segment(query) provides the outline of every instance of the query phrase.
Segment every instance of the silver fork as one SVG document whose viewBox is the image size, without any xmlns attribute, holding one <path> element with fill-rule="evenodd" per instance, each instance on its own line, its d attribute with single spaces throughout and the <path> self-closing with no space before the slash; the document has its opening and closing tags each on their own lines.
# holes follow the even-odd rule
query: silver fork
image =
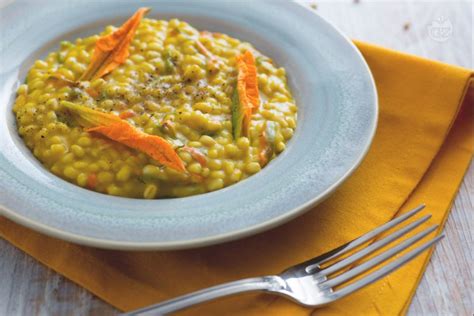
<svg viewBox="0 0 474 316">
<path fill-rule="evenodd" d="M 373 239 L 380 234 L 405 221 L 423 209 L 425 205 L 421 205 L 409 212 L 369 232 L 350 242 L 319 256 L 289 268 L 278 275 L 274 275 L 244 279 L 215 286 L 172 299 L 147 307 L 127 313 L 122 315 L 163 315 L 178 311 L 203 302 L 234 294 L 251 291 L 262 291 L 283 296 L 308 307 L 315 307 L 333 302 L 362 288 L 374 282 L 395 270 L 414 258 L 444 237 L 440 234 L 393 261 L 348 285 L 344 285 L 349 280 L 393 257 L 437 229 L 438 225 L 432 226 L 362 263 L 334 276 L 333 274 L 351 265 L 384 246 L 406 234 L 429 219 L 432 215 L 426 215 L 381 239 L 370 244 L 350 255 L 326 266 L 322 265 Z"/>
</svg>

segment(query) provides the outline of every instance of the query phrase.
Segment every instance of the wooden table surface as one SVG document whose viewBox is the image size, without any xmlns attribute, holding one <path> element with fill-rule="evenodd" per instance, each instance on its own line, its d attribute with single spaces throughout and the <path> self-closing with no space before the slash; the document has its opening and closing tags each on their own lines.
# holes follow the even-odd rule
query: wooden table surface
<svg viewBox="0 0 474 316">
<path fill-rule="evenodd" d="M 473 1 L 369 1 L 365 0 L 315 1 L 307 0 L 308 5 L 315 7 L 318 13 L 333 23 L 342 31 L 352 38 L 375 43 L 391 48 L 473 69 Z M 472 315 L 474 311 L 472 300 L 472 221 L 474 181 L 474 168 L 471 164 L 456 199 L 445 228 L 446 238 L 436 249 L 410 308 L 408 315 Z M 0 239 L 0 315 L 115 315 L 117 311 L 87 291 L 40 264 L 5 241 Z M 442 33 L 430 32 L 430 26 L 442 25 L 448 32 Z M 0 0 L 0 7 L 2 2 L 13 0 Z"/>
</svg>

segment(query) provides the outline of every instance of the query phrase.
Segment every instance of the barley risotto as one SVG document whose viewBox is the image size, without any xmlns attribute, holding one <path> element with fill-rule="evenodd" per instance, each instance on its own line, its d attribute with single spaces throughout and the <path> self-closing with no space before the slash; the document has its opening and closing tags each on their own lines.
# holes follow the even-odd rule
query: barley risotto
<svg viewBox="0 0 474 316">
<path fill-rule="evenodd" d="M 45 60 L 37 60 L 29 71 L 25 83 L 19 87 L 13 110 L 16 115 L 19 133 L 36 158 L 50 171 L 69 182 L 95 191 L 118 196 L 150 199 L 168 197 L 182 197 L 217 190 L 242 180 L 258 172 L 284 150 L 296 127 L 297 107 L 286 82 L 285 69 L 280 67 L 249 44 L 223 34 L 197 30 L 185 22 L 174 19 L 167 21 L 144 18 L 148 8 L 141 8 L 120 27 L 108 26 L 101 34 L 61 43 L 58 51 L 50 53 Z"/>
</svg>

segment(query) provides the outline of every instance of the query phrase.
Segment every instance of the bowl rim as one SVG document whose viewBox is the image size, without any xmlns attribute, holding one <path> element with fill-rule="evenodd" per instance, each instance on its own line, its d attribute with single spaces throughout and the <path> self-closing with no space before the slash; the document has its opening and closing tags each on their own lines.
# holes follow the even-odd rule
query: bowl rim
<svg viewBox="0 0 474 316">
<path fill-rule="evenodd" d="M 0 204 L 0 214 L 17 223 L 52 237 L 82 245 L 108 249 L 123 250 L 172 250 L 195 248 L 202 247 L 227 242 L 263 232 L 287 222 L 300 215 L 313 206 L 323 201 L 337 189 L 359 166 L 367 154 L 373 141 L 376 132 L 379 114 L 379 101 L 375 81 L 372 73 L 367 63 L 362 54 L 354 43 L 337 27 L 313 10 L 301 3 L 296 1 L 290 1 L 296 4 L 315 15 L 325 24 L 334 29 L 353 49 L 359 58 L 366 70 L 369 76 L 372 89 L 374 112 L 373 119 L 370 123 L 370 132 L 364 147 L 358 156 L 354 158 L 354 163 L 341 177 L 323 192 L 317 195 L 305 203 L 269 220 L 237 230 L 205 237 L 174 241 L 137 242 L 103 239 L 98 237 L 89 237 L 70 232 L 38 222 L 20 214 Z"/>
</svg>

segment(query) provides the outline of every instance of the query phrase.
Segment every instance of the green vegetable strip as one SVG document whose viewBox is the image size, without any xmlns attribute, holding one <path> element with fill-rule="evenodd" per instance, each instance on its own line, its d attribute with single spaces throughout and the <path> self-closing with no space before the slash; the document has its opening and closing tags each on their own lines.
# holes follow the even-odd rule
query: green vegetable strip
<svg viewBox="0 0 474 316">
<path fill-rule="evenodd" d="M 241 104 L 240 103 L 238 91 L 236 86 L 234 90 L 234 91 L 232 99 L 232 130 L 234 139 L 236 139 L 240 137 L 242 132 L 242 126 L 244 115 Z"/>
<path fill-rule="evenodd" d="M 91 127 L 101 125 L 110 125 L 122 121 L 118 116 L 115 118 L 111 114 L 105 113 L 100 112 L 84 106 L 76 104 L 66 101 L 62 101 L 61 105 L 77 114 L 76 118 L 78 121 L 78 123 L 86 127 Z"/>
</svg>

